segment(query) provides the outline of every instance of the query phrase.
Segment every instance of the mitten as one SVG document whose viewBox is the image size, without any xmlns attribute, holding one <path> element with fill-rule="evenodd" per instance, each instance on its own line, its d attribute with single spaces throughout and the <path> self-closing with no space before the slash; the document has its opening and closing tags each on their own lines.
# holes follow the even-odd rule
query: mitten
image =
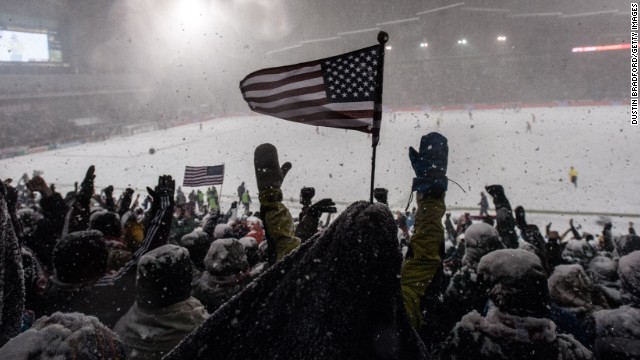
<svg viewBox="0 0 640 360">
<path fill-rule="evenodd" d="M 291 163 L 287 162 L 280 166 L 276 147 L 274 145 L 266 143 L 258 146 L 255 151 L 254 156 L 254 164 L 258 189 L 261 191 L 269 189 L 280 189 L 283 181 L 287 173 L 291 168 Z"/>
<path fill-rule="evenodd" d="M 447 140 L 443 135 L 433 132 L 422 137 L 419 150 L 418 152 L 412 147 L 409 148 L 409 157 L 416 176 L 413 180 L 412 190 L 424 195 L 439 195 L 443 193 L 447 190 L 447 179 L 446 175 L 448 159 L 448 147 Z"/>
<path fill-rule="evenodd" d="M 384 188 L 375 188 L 373 194 L 375 199 L 379 202 L 384 204 L 388 204 L 388 190 Z"/>
</svg>

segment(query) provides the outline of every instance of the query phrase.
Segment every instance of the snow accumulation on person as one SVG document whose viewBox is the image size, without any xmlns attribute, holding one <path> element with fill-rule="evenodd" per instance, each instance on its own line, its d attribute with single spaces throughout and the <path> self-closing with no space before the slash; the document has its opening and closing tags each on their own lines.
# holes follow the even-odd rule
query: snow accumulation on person
<svg viewBox="0 0 640 360">
<path fill-rule="evenodd" d="M 550 302 L 545 272 L 540 260 L 536 255 L 525 250 L 515 249 L 504 249 L 492 252 L 483 257 L 478 267 L 478 274 L 487 288 L 492 304 L 485 317 L 474 311 L 464 316 L 444 343 L 440 354 L 440 359 L 479 359 L 572 359 L 593 359 L 592 353 L 570 335 L 558 334 L 556 330 L 556 324 L 548 318 Z"/>
<path fill-rule="evenodd" d="M 205 270 L 194 284 L 193 295 L 202 302 L 211 314 L 231 298 L 234 295 L 242 290 L 252 279 L 249 272 L 249 265 L 243 245 L 236 239 L 231 238 L 229 239 L 219 239 L 212 242 L 204 261 Z"/>
<path fill-rule="evenodd" d="M 30 329 L 12 339 L 0 349 L 0 359 L 25 360 L 37 359 L 44 360 L 74 359 L 91 360 L 126 360 L 127 356 L 123 343 L 115 333 L 100 322 L 97 318 L 79 313 L 63 313 L 57 312 L 52 315 L 39 318 Z"/>
<path fill-rule="evenodd" d="M 574 264 L 572 265 L 560 265 L 555 268 L 553 273 L 548 280 L 548 285 L 551 298 L 556 304 L 577 315 L 579 320 L 593 311 L 609 307 L 602 295 L 591 279 L 580 265 Z"/>
<path fill-rule="evenodd" d="M 22 322 L 22 315 L 25 303 L 25 291 L 24 276 L 20 246 L 14 228 L 9 210 L 12 206 L 8 203 L 15 202 L 15 194 L 0 181 L 0 346 L 4 345 L 8 340 L 19 333 Z"/>
<path fill-rule="evenodd" d="M 620 258 L 618 268 L 621 285 L 623 306 L 616 309 L 596 311 L 593 315 L 595 322 L 595 330 L 594 353 L 598 359 L 607 360 L 640 359 L 640 251 L 636 251 Z"/>
<path fill-rule="evenodd" d="M 188 251 L 184 248 L 173 245 L 164 245 L 142 256 L 138 263 L 136 283 L 137 301 L 115 325 L 114 330 L 123 340 L 129 352 L 129 359 L 159 359 L 173 348 L 188 334 L 201 324 L 208 316 L 204 307 L 198 300 L 191 296 L 192 269 Z"/>
</svg>

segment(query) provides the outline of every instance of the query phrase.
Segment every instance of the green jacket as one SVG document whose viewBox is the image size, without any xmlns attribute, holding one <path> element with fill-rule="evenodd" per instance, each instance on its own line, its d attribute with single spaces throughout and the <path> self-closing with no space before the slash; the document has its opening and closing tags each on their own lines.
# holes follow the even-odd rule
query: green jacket
<svg viewBox="0 0 640 360">
<path fill-rule="evenodd" d="M 442 222 L 446 209 L 443 195 L 437 199 L 426 197 L 418 200 L 418 207 L 415 219 L 415 231 L 410 240 L 410 246 L 413 256 L 404 262 L 401 273 L 401 287 L 404 303 L 410 321 L 416 330 L 423 325 L 424 320 L 420 308 L 420 302 L 425 293 L 427 287 L 433 278 L 441 262 L 439 250 L 444 241 L 444 228 Z"/>
<path fill-rule="evenodd" d="M 219 206 L 218 203 L 218 196 L 217 191 L 213 190 L 211 191 L 207 191 L 207 198 L 210 211 L 217 210 Z"/>
<path fill-rule="evenodd" d="M 275 260 L 279 261 L 286 255 L 295 249 L 300 245 L 300 240 L 295 236 L 293 219 L 287 208 L 282 203 L 282 193 L 280 189 L 267 189 L 259 192 L 260 208 L 261 215 L 263 219 L 269 247 L 275 246 L 274 252 L 276 256 Z"/>
</svg>

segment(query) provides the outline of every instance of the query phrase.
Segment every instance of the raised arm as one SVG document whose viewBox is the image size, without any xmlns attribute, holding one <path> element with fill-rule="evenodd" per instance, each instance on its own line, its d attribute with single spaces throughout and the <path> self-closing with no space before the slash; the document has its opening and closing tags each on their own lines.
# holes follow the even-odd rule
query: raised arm
<svg viewBox="0 0 640 360">
<path fill-rule="evenodd" d="M 105 276 L 94 285 L 97 286 L 108 286 L 113 284 L 120 278 L 130 271 L 135 271 L 135 266 L 139 258 L 146 253 L 154 249 L 167 243 L 171 225 L 171 218 L 173 214 L 175 182 L 169 175 L 159 176 L 158 184 L 153 191 L 149 186 L 147 190 L 153 199 L 152 206 L 150 212 L 153 214 L 151 220 L 145 230 L 145 236 L 141 245 L 133 254 L 132 259 L 119 270 L 116 274 Z"/>
<path fill-rule="evenodd" d="M 509 201 L 504 192 L 504 188 L 500 185 L 492 185 L 484 187 L 492 197 L 496 211 L 496 228 L 501 239 L 507 248 L 518 248 L 518 237 L 515 228 L 515 223 L 512 209 Z"/>
<path fill-rule="evenodd" d="M 80 190 L 76 193 L 74 202 L 66 217 L 64 229 L 62 235 L 72 232 L 85 230 L 89 228 L 90 208 L 90 204 L 91 198 L 94 192 L 95 166 L 91 165 L 87 171 L 85 177 L 80 186 Z"/>
<path fill-rule="evenodd" d="M 254 155 L 254 164 L 258 189 L 259 190 L 260 212 L 264 225 L 267 238 L 269 253 L 269 261 L 272 263 L 281 259 L 300 245 L 300 239 L 295 236 L 293 221 L 290 213 L 282 202 L 283 197 L 281 187 L 283 181 L 287 173 L 292 167 L 291 163 L 287 162 L 280 166 L 276 147 L 268 143 L 257 146 Z"/>
<path fill-rule="evenodd" d="M 404 303 L 410 321 L 416 329 L 420 328 L 424 321 L 420 308 L 420 303 L 427 288 L 441 263 L 440 250 L 444 245 L 444 229 L 442 221 L 446 209 L 444 201 L 447 184 L 446 174 L 448 158 L 448 148 L 447 139 L 439 133 L 431 133 L 422 137 L 419 152 L 411 147 L 409 155 L 416 176 L 413 180 L 412 190 L 417 192 L 418 207 L 415 220 L 415 232 L 410 241 L 410 255 L 404 263 L 401 272 L 401 286 Z"/>
</svg>

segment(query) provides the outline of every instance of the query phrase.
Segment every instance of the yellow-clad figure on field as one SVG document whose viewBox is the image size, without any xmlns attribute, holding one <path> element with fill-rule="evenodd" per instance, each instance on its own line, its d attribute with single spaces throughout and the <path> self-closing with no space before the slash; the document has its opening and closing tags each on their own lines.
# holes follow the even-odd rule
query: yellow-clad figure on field
<svg viewBox="0 0 640 360">
<path fill-rule="evenodd" d="M 569 175 L 571 183 L 575 186 L 573 187 L 577 187 L 577 177 L 578 173 L 576 169 L 572 166 L 570 168 Z"/>
</svg>

